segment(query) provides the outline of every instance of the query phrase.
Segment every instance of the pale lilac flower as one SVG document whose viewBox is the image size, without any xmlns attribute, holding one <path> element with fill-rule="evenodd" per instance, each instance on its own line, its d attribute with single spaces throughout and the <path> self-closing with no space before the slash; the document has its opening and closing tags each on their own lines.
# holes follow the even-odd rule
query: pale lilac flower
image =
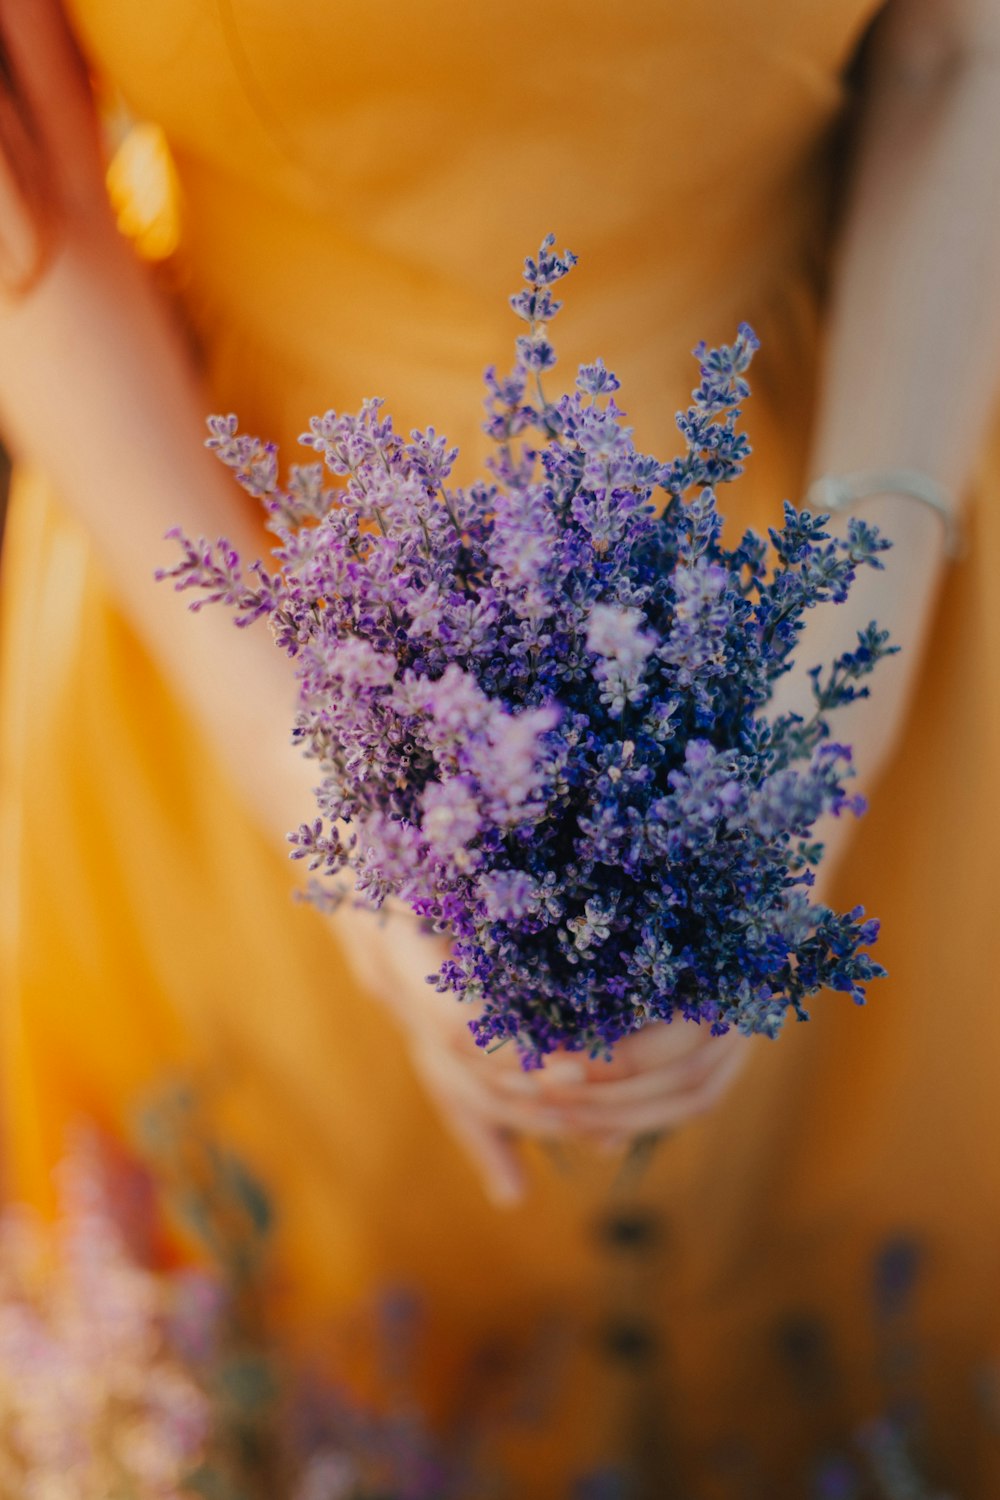
<svg viewBox="0 0 1000 1500">
<path fill-rule="evenodd" d="M 421 830 L 433 853 L 447 860 L 459 858 L 461 864 L 468 868 L 470 857 L 468 848 L 480 830 L 482 817 L 479 803 L 467 777 L 453 777 L 443 782 L 432 782 L 425 787 L 421 797 L 422 817 Z"/>
</svg>

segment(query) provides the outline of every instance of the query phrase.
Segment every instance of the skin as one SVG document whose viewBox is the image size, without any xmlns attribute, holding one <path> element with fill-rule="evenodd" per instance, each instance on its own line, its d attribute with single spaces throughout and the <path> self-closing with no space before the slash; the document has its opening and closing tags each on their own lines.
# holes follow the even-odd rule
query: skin
<svg viewBox="0 0 1000 1500">
<path fill-rule="evenodd" d="M 168 309 L 110 220 L 89 84 L 57 0 L 0 0 L 0 26 L 20 92 L 0 83 L 0 291 L 0 426 L 14 455 L 43 469 L 88 530 L 124 611 L 178 694 L 213 741 L 259 827 L 279 843 L 310 804 L 311 769 L 286 751 L 291 693 L 285 664 L 264 631 L 236 632 L 221 610 L 191 619 L 168 590 L 148 586 L 167 529 L 228 538 L 248 556 L 258 551 L 243 501 L 201 445 L 206 398 Z M 893 0 L 881 16 L 836 264 L 810 473 L 890 466 L 924 470 L 961 502 L 1000 387 L 1000 186 L 988 144 L 1000 137 L 1000 0 Z M 540 1075 L 522 1075 L 512 1048 L 488 1057 L 471 1044 L 466 1011 L 423 984 L 441 951 L 403 912 L 391 912 L 377 931 L 355 911 L 333 922 L 361 980 L 404 1032 L 417 1074 L 495 1203 L 514 1203 L 526 1191 L 517 1147 L 520 1136 L 586 1138 L 618 1151 L 639 1133 L 671 1129 L 714 1107 L 760 1044 L 734 1035 L 714 1040 L 697 1026 L 651 1026 L 620 1043 L 611 1064 L 559 1056 Z M 871 794 L 897 754 L 945 564 L 943 526 L 927 507 L 890 494 L 871 497 L 856 509 L 896 540 L 883 573 L 863 571 L 846 605 L 810 613 L 798 655 L 801 670 L 782 679 L 772 713 L 809 706 L 805 668 L 855 644 L 856 631 L 875 617 L 904 649 L 880 666 L 877 694 L 839 713 L 836 734 L 854 745 L 860 791 Z M 819 830 L 829 849 L 815 894 L 820 899 L 852 833 L 846 818 Z"/>
</svg>

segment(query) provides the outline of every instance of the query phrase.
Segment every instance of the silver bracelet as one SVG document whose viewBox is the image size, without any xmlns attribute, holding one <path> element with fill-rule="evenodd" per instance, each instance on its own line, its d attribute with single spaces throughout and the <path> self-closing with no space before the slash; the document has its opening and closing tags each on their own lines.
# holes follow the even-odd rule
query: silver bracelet
<svg viewBox="0 0 1000 1500">
<path fill-rule="evenodd" d="M 962 556 L 965 549 L 965 538 L 956 514 L 954 502 L 948 491 L 929 476 L 919 471 L 904 469 L 886 469 L 822 475 L 809 486 L 804 503 L 811 512 L 843 512 L 862 499 L 879 494 L 895 494 L 919 501 L 931 507 L 941 516 L 945 524 L 945 555 L 953 560 Z"/>
</svg>

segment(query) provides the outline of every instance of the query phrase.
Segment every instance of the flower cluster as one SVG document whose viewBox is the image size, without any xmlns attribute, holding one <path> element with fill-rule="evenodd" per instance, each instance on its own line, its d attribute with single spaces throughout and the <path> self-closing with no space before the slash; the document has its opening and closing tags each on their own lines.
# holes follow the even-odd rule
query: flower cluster
<svg viewBox="0 0 1000 1500">
<path fill-rule="evenodd" d="M 80 1130 L 60 1174 L 62 1218 L 57 1232 L 21 1207 L 9 1205 L 0 1221 L 0 1495 L 5 1500 L 90 1500 L 99 1495 L 173 1500 L 204 1461 L 212 1426 L 211 1401 L 191 1350 L 213 1347 L 221 1310 L 215 1287 L 196 1270 L 158 1275 L 145 1264 L 111 1200 L 108 1175 L 96 1135 Z"/>
<path fill-rule="evenodd" d="M 888 542 L 856 518 L 843 539 L 824 530 L 829 518 L 785 505 L 783 526 L 764 539 L 749 530 L 734 550 L 723 547 L 715 489 L 740 473 L 750 445 L 737 426 L 756 338 L 745 324 L 730 347 L 696 349 L 701 375 L 690 409 L 677 419 L 687 452 L 667 463 L 638 451 L 616 400 L 620 382 L 600 359 L 580 369 L 573 392 L 548 400 L 542 378 L 556 361 L 548 330 L 560 306 L 552 291 L 576 260 L 547 237 L 511 304 L 526 326 L 510 375 L 487 371 L 487 432 L 496 444 L 488 478 L 461 488 L 449 483 L 457 453 L 433 428 L 401 437 L 376 399 L 351 416 L 327 411 L 301 440 L 317 456 L 280 484 L 275 447 L 239 432 L 235 416 L 211 418 L 209 445 L 264 507 L 278 542 L 274 572 L 258 561 L 246 572 L 227 544 L 182 539 L 182 560 L 161 575 L 231 607 L 240 625 L 264 616 L 295 665 L 301 695 L 293 740 L 319 765 L 318 816 L 291 837 L 313 870 L 319 900 L 354 890 L 375 906 L 396 896 L 454 941 L 435 983 L 479 1005 L 471 1028 L 482 1046 L 513 1038 L 528 1067 L 559 1046 L 599 1053 L 647 1021 L 677 1017 L 771 1035 L 822 986 L 864 999 L 864 982 L 885 972 L 862 951 L 878 934 L 859 907 L 844 915 L 808 900 L 822 848 L 809 837 L 819 815 L 863 808 L 845 789 L 852 753 L 831 740 L 827 712 L 869 690 L 858 683 L 891 648 L 874 623 L 830 668 L 813 672 L 814 714 L 764 717 L 775 680 L 788 670 L 807 608 L 844 599 L 859 565 L 875 566 Z"/>
<path fill-rule="evenodd" d="M 271 1323 L 277 1283 L 271 1258 L 272 1203 L 261 1183 L 212 1130 L 195 1090 L 172 1087 L 142 1111 L 142 1155 L 135 1155 L 87 1121 L 74 1126 L 57 1170 L 58 1214 L 51 1223 L 22 1203 L 7 1203 L 0 1215 L 0 1500 L 449 1500 L 520 1493 L 503 1457 L 502 1442 L 541 1432 L 568 1356 L 556 1318 L 542 1318 L 532 1338 L 501 1347 L 494 1341 L 471 1345 L 456 1399 L 431 1415 L 422 1387 L 429 1343 L 437 1335 L 429 1307 L 405 1286 L 383 1286 L 355 1302 L 305 1350 L 284 1346 Z M 366 1372 L 357 1369 L 360 1333 Z M 379 1394 L 361 1396 L 358 1383 Z"/>
</svg>

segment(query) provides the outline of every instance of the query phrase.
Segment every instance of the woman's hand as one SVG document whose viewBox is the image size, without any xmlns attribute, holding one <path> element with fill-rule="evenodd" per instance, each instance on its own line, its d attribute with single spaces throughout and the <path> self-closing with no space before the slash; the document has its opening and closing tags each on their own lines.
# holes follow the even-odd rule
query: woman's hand
<svg viewBox="0 0 1000 1500">
<path fill-rule="evenodd" d="M 211 407 L 186 334 L 149 273 L 117 230 L 105 189 L 97 121 L 86 73 L 58 0 L 0 0 L 0 426 L 7 451 L 48 478 L 63 507 L 77 517 L 99 559 L 102 587 L 109 589 L 140 642 L 227 771 L 255 822 L 277 849 L 312 804 L 314 768 L 287 748 L 295 694 L 288 666 L 264 629 L 237 631 L 221 609 L 194 616 L 152 574 L 177 554 L 164 535 L 176 527 L 192 537 L 225 538 L 246 561 L 260 555 L 262 532 L 245 496 L 205 448 L 205 414 Z"/>
<path fill-rule="evenodd" d="M 713 1037 L 708 1026 L 679 1021 L 652 1024 L 616 1043 L 611 1061 L 587 1061 L 580 1082 L 537 1075 L 503 1076 L 498 1087 L 512 1097 L 544 1096 L 549 1108 L 555 1108 L 572 1134 L 595 1141 L 608 1153 L 626 1148 L 640 1136 L 668 1132 L 703 1115 L 718 1103 L 750 1058 L 753 1041 L 733 1031 L 721 1037 Z"/>
<path fill-rule="evenodd" d="M 386 1006 L 406 1042 L 415 1071 L 453 1137 L 473 1163 L 490 1198 L 500 1206 L 521 1201 L 526 1183 L 517 1145 L 520 1137 L 593 1142 L 607 1152 L 626 1149 L 638 1136 L 672 1130 L 713 1108 L 749 1059 L 752 1042 L 734 1032 L 713 1038 L 707 1027 L 684 1022 L 651 1025 L 615 1045 L 613 1060 L 591 1060 L 579 1053 L 559 1052 L 547 1058 L 543 1069 L 524 1072 L 513 1044 L 488 1053 L 475 1045 L 469 1030 L 472 1008 L 434 990 L 425 980 L 448 953 L 444 939 L 427 936 L 407 910 L 399 906 L 376 916 L 352 907 L 335 916 L 338 937 L 362 985 Z"/>
<path fill-rule="evenodd" d="M 447 941 L 426 934 L 406 907 L 395 905 L 373 914 L 353 906 L 343 908 L 333 918 L 338 940 L 362 986 L 385 1006 L 405 1041 L 415 1071 L 451 1135 L 474 1166 L 489 1197 L 498 1205 L 509 1205 L 522 1199 L 526 1181 L 517 1146 L 519 1137 L 554 1138 L 570 1134 L 572 1127 L 548 1102 L 544 1087 L 526 1091 L 504 1086 L 504 1080 L 524 1078 L 514 1046 L 509 1044 L 489 1053 L 476 1046 L 468 1027 L 476 1012 L 450 994 L 437 992 L 426 980 L 448 954 Z M 564 1074 L 583 1080 L 585 1068 L 574 1060 L 552 1063 L 551 1078 Z"/>
</svg>

